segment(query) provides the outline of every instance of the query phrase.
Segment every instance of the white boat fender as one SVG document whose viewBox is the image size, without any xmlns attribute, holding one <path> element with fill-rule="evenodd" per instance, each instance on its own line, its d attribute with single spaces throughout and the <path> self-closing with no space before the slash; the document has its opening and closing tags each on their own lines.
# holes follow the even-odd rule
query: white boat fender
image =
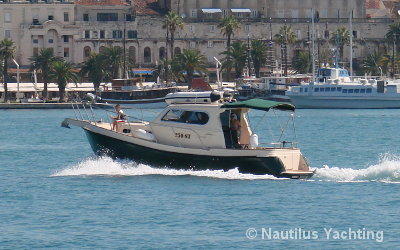
<svg viewBox="0 0 400 250">
<path fill-rule="evenodd" d="M 252 134 L 250 137 L 250 145 L 252 149 L 253 147 L 253 149 L 258 147 L 259 143 L 258 139 L 258 135 L 256 134 Z"/>
<path fill-rule="evenodd" d="M 150 141 L 155 141 L 155 136 L 153 134 L 146 131 L 142 129 L 138 129 L 133 132 L 133 135 L 138 138 Z"/>
</svg>

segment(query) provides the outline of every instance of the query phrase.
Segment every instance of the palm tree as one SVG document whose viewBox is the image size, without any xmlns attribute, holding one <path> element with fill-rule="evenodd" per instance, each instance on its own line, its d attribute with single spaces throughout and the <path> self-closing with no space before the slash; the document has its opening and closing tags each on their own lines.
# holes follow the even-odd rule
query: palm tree
<svg viewBox="0 0 400 250">
<path fill-rule="evenodd" d="M 237 19 L 234 15 L 228 15 L 230 16 L 225 16 L 220 22 L 218 26 L 221 30 L 221 32 L 226 38 L 227 36 L 227 48 L 228 52 L 227 59 L 227 65 L 230 65 L 230 59 L 229 52 L 231 48 L 231 37 L 234 36 L 235 31 L 239 29 L 240 25 Z M 226 68 L 227 80 L 228 81 L 230 81 L 230 76 L 231 68 Z"/>
<path fill-rule="evenodd" d="M 101 83 L 102 82 L 106 79 L 109 74 L 107 70 L 107 65 L 108 63 L 103 55 L 95 53 L 91 53 L 89 57 L 84 63 L 79 73 L 81 76 L 88 75 L 89 80 L 93 82 L 94 88 L 97 94 Z"/>
<path fill-rule="evenodd" d="M 286 76 L 288 72 L 288 45 L 291 45 L 295 43 L 297 39 L 295 34 L 292 30 L 292 26 L 288 25 L 285 24 L 285 25 L 281 27 L 279 33 L 275 35 L 275 39 L 280 45 L 282 50 L 281 57 L 283 58 L 281 58 L 285 66 L 284 71 L 284 75 Z"/>
<path fill-rule="evenodd" d="M 380 75 L 380 69 L 379 71 L 380 66 L 378 63 L 380 60 L 378 53 L 375 50 L 370 56 L 366 57 L 363 61 L 363 68 L 365 73 L 376 76 L 376 75 Z"/>
<path fill-rule="evenodd" d="M 310 54 L 308 51 L 300 51 L 300 53 L 296 56 L 293 59 L 293 64 L 292 62 L 293 68 L 294 69 L 295 69 L 297 73 L 304 74 L 305 74 L 309 73 L 312 67 L 312 62 Z"/>
<path fill-rule="evenodd" d="M 175 61 L 174 59 L 174 64 L 180 66 L 180 73 L 186 75 L 185 77 L 189 87 L 191 90 L 191 86 L 195 71 L 196 72 L 203 73 L 207 71 L 207 67 L 206 58 L 200 52 L 200 51 L 192 49 L 184 49 L 182 53 L 176 56 Z"/>
<path fill-rule="evenodd" d="M 222 51 L 221 55 L 225 55 L 225 57 L 222 61 L 222 68 L 225 69 L 230 68 L 228 69 L 235 68 L 236 78 L 238 78 L 242 75 L 245 64 L 247 57 L 247 48 L 245 44 L 239 41 L 235 41 L 231 46 L 231 49 L 223 52 Z"/>
<path fill-rule="evenodd" d="M 39 70 L 41 73 L 42 79 L 44 84 L 43 95 L 44 100 L 47 100 L 48 96 L 48 85 L 49 75 L 52 69 L 51 67 L 52 67 L 53 62 L 61 60 L 61 58 L 59 57 L 55 57 L 52 49 L 48 48 L 45 48 L 40 50 L 39 54 L 30 58 L 31 64 L 31 71 L 35 70 Z"/>
<path fill-rule="evenodd" d="M 73 67 L 71 63 L 61 60 L 63 61 L 57 61 L 53 63 L 52 68 L 53 69 L 51 73 L 50 74 L 50 78 L 54 79 L 58 85 L 60 98 L 58 102 L 64 102 L 65 96 L 65 89 L 68 83 L 71 82 L 75 82 L 75 84 L 78 80 L 77 74 L 73 72 Z"/>
<path fill-rule="evenodd" d="M 331 39 L 331 41 L 335 43 L 338 46 L 339 50 L 339 54 L 341 59 L 343 60 L 344 54 L 344 47 L 345 45 L 349 45 L 350 41 L 350 34 L 346 27 L 340 26 L 342 27 L 338 27 L 334 34 L 335 34 Z"/>
<path fill-rule="evenodd" d="M 108 67 L 108 70 L 110 74 L 111 78 L 115 79 L 120 77 L 120 71 L 123 67 L 124 59 L 123 51 L 122 51 L 121 47 L 107 47 L 101 55 L 107 63 Z"/>
<path fill-rule="evenodd" d="M 3 73 L 4 91 L 4 102 L 7 102 L 9 98 L 8 97 L 8 88 L 7 84 L 8 76 L 8 61 L 14 58 L 14 54 L 16 50 L 15 44 L 13 43 L 15 42 L 10 39 L 6 38 L 0 41 L 0 58 L 2 59 L 3 63 L 3 70 L 2 68 Z"/>
<path fill-rule="evenodd" d="M 260 40 L 253 40 L 251 43 L 251 56 L 253 63 L 256 76 L 256 77 L 260 77 L 260 68 L 267 63 L 267 53 L 268 49 L 267 44 Z"/>
<path fill-rule="evenodd" d="M 395 66 L 396 63 L 394 62 L 395 58 L 395 51 L 399 51 L 397 49 L 397 44 L 399 44 L 400 40 L 400 23 L 394 23 L 390 25 L 388 31 L 385 36 L 386 36 L 386 38 L 389 42 L 393 43 L 392 62 L 392 76 L 394 76 Z"/>
<path fill-rule="evenodd" d="M 171 34 L 170 35 L 170 41 L 169 46 L 170 44 L 170 49 L 171 59 L 175 58 L 174 57 L 174 47 L 175 37 L 175 33 L 177 29 L 183 29 L 184 25 L 182 18 L 179 15 L 172 11 L 170 11 L 166 16 L 163 23 L 163 28 L 166 28 L 167 30 L 167 34 Z M 168 41 L 168 35 L 167 36 L 167 43 Z"/>
</svg>

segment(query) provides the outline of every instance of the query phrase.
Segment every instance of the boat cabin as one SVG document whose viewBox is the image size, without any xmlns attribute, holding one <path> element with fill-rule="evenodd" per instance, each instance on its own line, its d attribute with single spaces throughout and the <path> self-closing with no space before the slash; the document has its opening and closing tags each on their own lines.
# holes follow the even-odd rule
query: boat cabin
<svg viewBox="0 0 400 250">
<path fill-rule="evenodd" d="M 350 78 L 349 73 L 346 69 L 338 68 L 321 68 L 318 70 L 318 74 L 317 76 L 318 82 L 322 83 L 335 84 L 346 82 L 351 82 Z"/>
</svg>

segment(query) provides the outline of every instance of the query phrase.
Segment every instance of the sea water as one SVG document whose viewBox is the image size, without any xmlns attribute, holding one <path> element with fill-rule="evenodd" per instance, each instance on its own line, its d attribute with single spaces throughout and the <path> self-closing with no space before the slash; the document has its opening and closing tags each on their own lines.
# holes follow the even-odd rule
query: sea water
<svg viewBox="0 0 400 250">
<path fill-rule="evenodd" d="M 400 110 L 299 110 L 294 116 L 296 124 L 296 140 L 311 166 L 317 170 L 317 174 L 308 181 L 280 179 L 267 175 L 263 176 L 239 173 L 236 169 L 225 172 L 221 170 L 206 170 L 202 171 L 163 169 L 130 161 L 94 156 L 83 131 L 78 128 L 67 129 L 59 126 L 65 117 L 74 117 L 73 110 L 0 110 L 0 249 L 63 248 L 85 249 L 188 248 L 300 248 L 304 249 L 371 248 L 394 249 L 400 245 L 400 193 Z M 255 127 L 261 121 L 266 124 L 269 120 L 256 112 L 250 115 L 250 124 Z M 257 132 L 261 141 L 269 139 L 269 133 L 283 128 L 274 125 L 266 130 Z M 99 117 L 102 111 L 96 111 L 97 119 L 108 119 Z M 143 116 L 141 112 L 133 115 Z"/>
</svg>

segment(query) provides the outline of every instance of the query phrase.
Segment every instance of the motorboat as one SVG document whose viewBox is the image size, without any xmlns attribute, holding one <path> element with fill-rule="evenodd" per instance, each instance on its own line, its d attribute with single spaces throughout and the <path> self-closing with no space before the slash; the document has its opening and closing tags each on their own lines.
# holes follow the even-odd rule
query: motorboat
<svg viewBox="0 0 400 250">
<path fill-rule="evenodd" d="M 331 109 L 377 109 L 400 108 L 400 83 L 393 81 L 389 81 L 373 79 L 366 79 L 360 78 L 358 79 L 350 78 L 348 71 L 342 68 L 322 68 L 318 70 L 318 75 L 316 81 L 311 81 L 310 83 L 299 86 L 293 86 L 285 93 L 290 98 L 292 103 L 298 108 L 322 109 L 326 108 Z"/>
<path fill-rule="evenodd" d="M 296 108 L 291 104 L 258 99 L 253 99 L 240 102 L 230 102 L 222 94 L 216 91 L 208 92 L 192 92 L 167 94 L 168 106 L 158 114 L 154 120 L 148 121 L 128 118 L 124 121 L 119 121 L 117 128 L 113 130 L 111 122 L 95 119 L 95 114 L 84 117 L 85 112 L 92 109 L 87 108 L 80 113 L 76 106 L 75 110 L 76 118 L 66 118 L 63 122 L 63 126 L 74 125 L 81 128 L 85 131 L 90 144 L 96 154 L 105 154 L 117 158 L 125 158 L 132 159 L 139 163 L 149 164 L 154 167 L 197 170 L 204 169 L 221 170 L 238 169 L 241 173 L 264 174 L 296 179 L 312 177 L 314 173 L 294 141 L 277 141 L 261 142 L 250 124 L 249 115 L 252 111 L 263 114 L 279 112 L 288 117 L 288 121 L 294 119 L 293 113 Z M 233 133 L 231 119 L 237 119 L 239 131 Z M 272 126 L 281 136 L 285 130 Z M 258 124 L 265 125 L 265 121 L 260 120 Z M 260 138 L 267 137 L 260 134 Z"/>
</svg>

